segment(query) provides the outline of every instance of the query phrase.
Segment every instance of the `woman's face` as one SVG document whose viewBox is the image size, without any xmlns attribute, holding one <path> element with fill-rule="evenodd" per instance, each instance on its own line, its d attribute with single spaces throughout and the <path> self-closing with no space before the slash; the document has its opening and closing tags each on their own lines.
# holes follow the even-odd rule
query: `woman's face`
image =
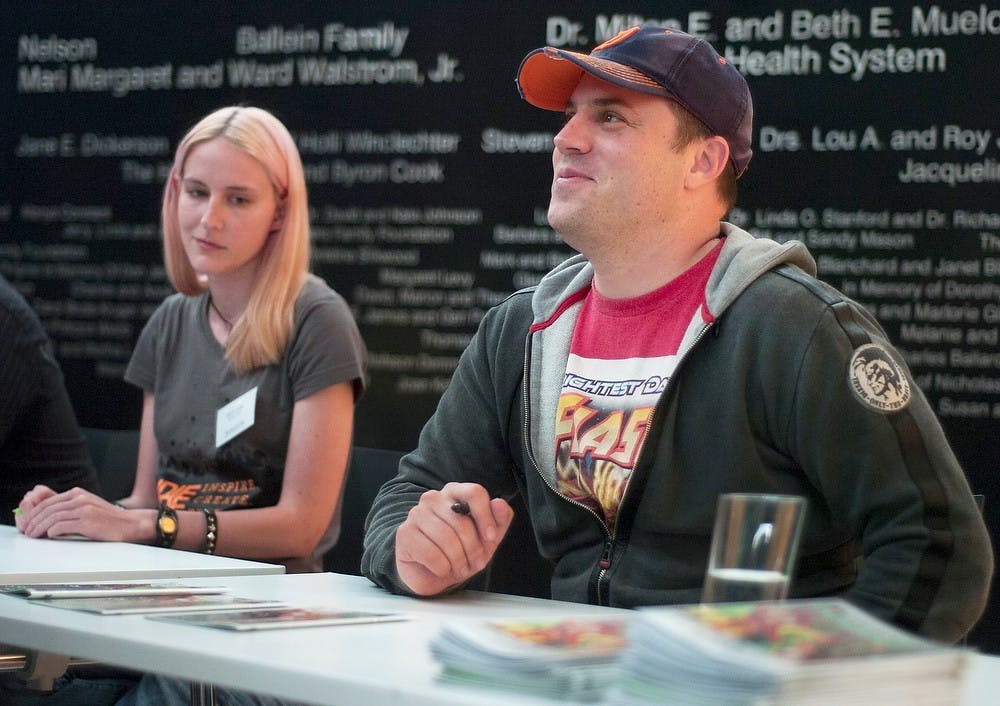
<svg viewBox="0 0 1000 706">
<path fill-rule="evenodd" d="M 196 145 L 188 154 L 180 177 L 178 205 L 178 219 L 183 246 L 194 270 L 209 277 L 254 276 L 261 252 L 268 238 L 281 224 L 276 194 L 265 169 L 261 163 L 224 138 L 219 137 Z"/>
</svg>

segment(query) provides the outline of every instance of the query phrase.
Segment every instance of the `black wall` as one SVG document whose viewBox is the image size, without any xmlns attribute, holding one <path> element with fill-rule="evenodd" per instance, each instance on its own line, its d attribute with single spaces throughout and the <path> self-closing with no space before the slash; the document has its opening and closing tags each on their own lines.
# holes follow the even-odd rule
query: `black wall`
<svg viewBox="0 0 1000 706">
<path fill-rule="evenodd" d="M 410 448 L 484 310 L 514 289 L 532 282 L 569 252 L 546 225 L 551 139 L 561 119 L 522 103 L 512 82 L 521 56 L 541 44 L 588 48 L 624 27 L 646 20 L 662 20 L 707 37 L 747 74 L 756 102 L 755 155 L 730 220 L 759 234 L 805 240 L 819 260 L 820 276 L 870 306 L 906 354 L 918 383 L 934 404 L 975 491 L 986 494 L 986 518 L 995 537 L 1000 526 L 1000 487 L 995 477 L 1000 413 L 1000 86 L 994 75 L 1000 52 L 1000 3 L 966 3 L 957 11 L 933 3 L 539 2 L 199 3 L 2 2 L 0 12 L 0 270 L 26 293 L 52 334 L 83 424 L 94 426 L 136 426 L 140 396 L 119 380 L 136 337 L 148 315 L 169 291 L 161 265 L 157 215 L 162 184 L 176 141 L 195 120 L 216 107 L 241 101 L 273 110 L 296 135 L 308 170 L 315 237 L 314 269 L 349 300 L 372 353 L 371 388 L 358 409 L 358 443 L 401 449 Z M 995 605 L 972 642 L 1000 652 Z"/>
</svg>

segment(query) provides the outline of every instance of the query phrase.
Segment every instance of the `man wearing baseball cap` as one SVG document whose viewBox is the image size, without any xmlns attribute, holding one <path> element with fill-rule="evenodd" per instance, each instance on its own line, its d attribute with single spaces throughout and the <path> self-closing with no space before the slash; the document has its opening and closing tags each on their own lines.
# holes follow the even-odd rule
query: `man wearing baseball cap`
<svg viewBox="0 0 1000 706">
<path fill-rule="evenodd" d="M 815 263 L 802 243 L 761 240 L 723 221 L 751 159 L 752 102 L 745 78 L 703 40 L 672 29 L 646 26 L 629 29 L 586 54 L 549 47 L 532 52 L 521 63 L 516 83 L 525 101 L 540 108 L 564 112 L 565 124 L 555 137 L 549 224 L 579 253 L 487 313 L 420 438 L 418 448 L 402 460 L 398 477 L 384 486 L 370 514 L 362 569 L 371 579 L 390 590 L 424 596 L 456 590 L 488 566 L 513 517 L 507 498 L 521 492 L 541 555 L 553 563 L 552 598 L 621 607 L 700 601 L 717 497 L 730 491 L 803 495 L 809 506 L 790 596 L 841 595 L 885 620 L 941 640 L 958 640 L 974 625 L 985 606 L 993 562 L 988 535 L 962 472 L 927 401 L 881 328 L 863 308 L 815 278 Z M 864 373 L 876 360 L 893 385 L 872 386 Z"/>
</svg>

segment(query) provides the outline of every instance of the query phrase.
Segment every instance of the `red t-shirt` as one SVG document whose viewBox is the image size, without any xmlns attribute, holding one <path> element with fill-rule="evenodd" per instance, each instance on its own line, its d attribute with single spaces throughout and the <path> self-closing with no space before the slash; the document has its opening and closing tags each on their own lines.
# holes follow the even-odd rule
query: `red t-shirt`
<svg viewBox="0 0 1000 706">
<path fill-rule="evenodd" d="M 555 447 L 558 491 L 593 508 L 613 527 L 626 484 L 646 437 L 648 420 L 676 365 L 678 349 L 688 329 L 713 320 L 705 304 L 705 287 L 721 248 L 721 243 L 684 273 L 657 290 L 633 299 L 609 300 L 592 288 L 585 298 L 574 332 L 557 413 Z"/>
</svg>

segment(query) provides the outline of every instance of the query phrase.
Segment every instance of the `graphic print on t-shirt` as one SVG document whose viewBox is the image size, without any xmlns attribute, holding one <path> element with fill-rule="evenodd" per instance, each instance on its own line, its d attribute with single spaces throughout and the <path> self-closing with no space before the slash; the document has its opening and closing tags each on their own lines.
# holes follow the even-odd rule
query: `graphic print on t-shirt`
<svg viewBox="0 0 1000 706">
<path fill-rule="evenodd" d="M 257 507 L 268 507 L 278 502 L 284 471 L 283 456 L 265 454 L 258 450 L 260 444 L 251 436 L 259 427 L 254 427 L 226 443 L 221 449 L 215 449 L 212 440 L 214 429 L 207 428 L 202 443 L 184 443 L 171 441 L 165 445 L 171 453 L 159 453 L 157 472 L 157 503 L 164 502 L 175 510 L 208 508 L 218 510 Z M 214 449 L 212 453 L 205 453 L 206 447 Z"/>
<path fill-rule="evenodd" d="M 254 499 L 260 494 L 260 489 L 252 478 L 235 481 L 209 481 L 181 484 L 160 478 L 157 482 L 157 497 L 159 502 L 164 502 L 170 507 L 176 510 L 205 507 L 215 509 L 222 509 L 250 507 Z"/>
<path fill-rule="evenodd" d="M 570 355 L 558 407 L 556 427 L 557 477 L 558 490 L 567 496 L 590 506 L 604 516 L 609 525 L 613 525 L 624 488 L 646 436 L 647 424 L 657 401 L 676 364 L 676 356 L 619 360 L 599 360 Z"/>
<path fill-rule="evenodd" d="M 592 288 L 583 299 L 575 325 L 557 410 L 555 447 L 557 491 L 593 509 L 613 528 L 623 495 L 647 435 L 651 416 L 677 365 L 684 341 L 691 341 L 713 318 L 705 304 L 705 286 L 722 246 L 721 239 L 714 249 L 678 277 L 655 291 L 634 298 L 610 300 Z"/>
</svg>

